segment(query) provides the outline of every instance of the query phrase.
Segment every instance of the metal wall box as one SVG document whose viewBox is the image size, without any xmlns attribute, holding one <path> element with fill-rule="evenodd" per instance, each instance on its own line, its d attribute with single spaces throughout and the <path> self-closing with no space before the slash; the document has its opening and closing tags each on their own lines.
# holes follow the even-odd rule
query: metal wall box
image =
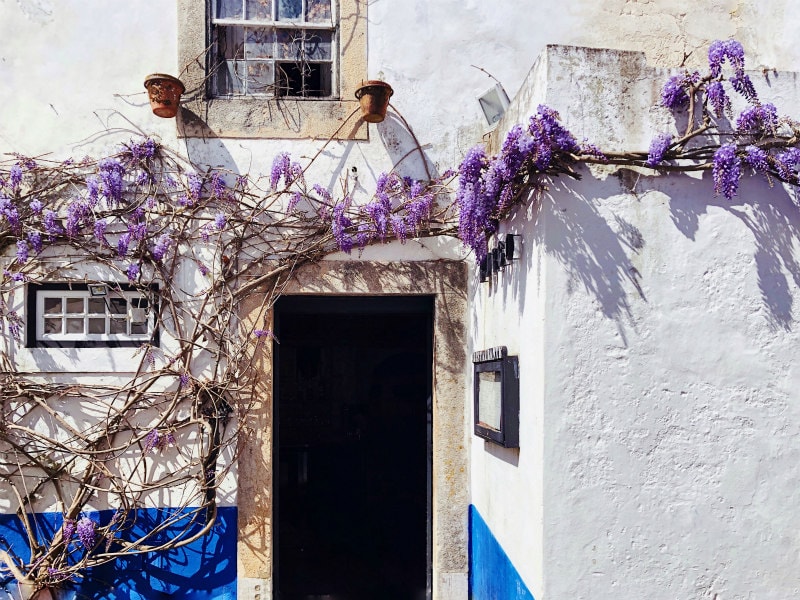
<svg viewBox="0 0 800 600">
<path fill-rule="evenodd" d="M 518 356 L 507 356 L 507 348 L 503 346 L 493 348 L 473 353 L 474 375 L 474 434 L 506 448 L 519 448 L 519 371 Z"/>
</svg>

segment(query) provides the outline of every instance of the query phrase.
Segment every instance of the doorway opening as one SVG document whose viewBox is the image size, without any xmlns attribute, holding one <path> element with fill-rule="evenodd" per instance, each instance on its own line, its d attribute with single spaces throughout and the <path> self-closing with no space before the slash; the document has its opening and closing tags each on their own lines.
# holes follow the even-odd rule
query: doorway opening
<svg viewBox="0 0 800 600">
<path fill-rule="evenodd" d="M 282 600 L 423 600 L 431 598 L 431 488 L 433 297 L 356 297 L 284 296 L 275 305 L 275 398 L 274 409 L 275 553 L 276 597 Z"/>
</svg>

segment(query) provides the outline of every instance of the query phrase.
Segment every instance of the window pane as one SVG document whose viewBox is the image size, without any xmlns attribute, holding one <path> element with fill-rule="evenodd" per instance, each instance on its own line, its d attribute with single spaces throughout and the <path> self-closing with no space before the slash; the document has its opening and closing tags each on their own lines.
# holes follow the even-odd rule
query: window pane
<svg viewBox="0 0 800 600">
<path fill-rule="evenodd" d="M 264 59 L 273 58 L 274 54 L 274 30 L 270 29 L 252 29 L 248 28 L 246 32 L 245 51 L 245 57 L 248 59 Z"/>
<path fill-rule="evenodd" d="M 242 18 L 242 0 L 218 0 L 217 5 L 217 18 Z"/>
<path fill-rule="evenodd" d="M 106 307 L 104 299 L 94 298 L 90 298 L 88 302 L 89 302 L 88 311 L 91 314 L 106 314 Z"/>
<path fill-rule="evenodd" d="M 285 20 L 300 19 L 302 11 L 302 4 L 301 0 L 278 0 L 278 20 Z"/>
<path fill-rule="evenodd" d="M 302 34 L 301 30 L 290 29 L 286 30 L 277 30 L 277 42 L 278 58 L 298 60 L 301 58 L 302 41 Z"/>
<path fill-rule="evenodd" d="M 221 64 L 217 72 L 217 85 L 218 93 L 224 95 L 239 95 L 244 94 L 245 89 L 244 85 L 246 69 L 244 61 L 227 61 Z"/>
<path fill-rule="evenodd" d="M 147 324 L 131 324 L 131 335 L 142 335 L 147 334 Z"/>
<path fill-rule="evenodd" d="M 242 59 L 244 55 L 244 28 L 240 27 L 217 27 L 217 50 L 219 59 Z"/>
<path fill-rule="evenodd" d="M 84 333 L 84 319 L 76 319 L 70 318 L 66 320 L 66 333 L 71 334 L 80 334 Z"/>
<path fill-rule="evenodd" d="M 84 298 L 66 298 L 66 312 L 74 314 L 84 314 Z"/>
<path fill-rule="evenodd" d="M 46 318 L 44 321 L 44 334 L 58 334 L 62 333 L 62 320 L 59 318 Z"/>
<path fill-rule="evenodd" d="M 110 298 L 110 313 L 118 315 L 127 315 L 127 300 L 124 298 Z"/>
<path fill-rule="evenodd" d="M 127 319 L 121 318 L 112 318 L 109 323 L 110 325 L 110 334 L 127 334 Z"/>
<path fill-rule="evenodd" d="M 248 93 L 266 93 L 273 91 L 274 75 L 274 70 L 273 63 L 269 62 L 247 62 L 247 76 L 248 74 L 247 89 Z"/>
<path fill-rule="evenodd" d="M 256 20 L 271 20 L 272 18 L 271 0 L 246 0 L 247 8 L 247 19 Z"/>
<path fill-rule="evenodd" d="M 332 33 L 328 31 L 315 32 L 311 31 L 307 31 L 305 35 L 305 51 L 307 60 L 331 60 Z"/>
<path fill-rule="evenodd" d="M 62 298 L 44 298 L 44 312 L 49 314 L 58 313 L 62 312 Z"/>
<path fill-rule="evenodd" d="M 331 0 L 307 0 L 307 15 L 306 20 L 310 22 L 329 21 L 331 20 Z"/>
<path fill-rule="evenodd" d="M 93 334 L 105 334 L 105 319 L 99 319 L 93 318 L 88 320 L 88 333 Z"/>
</svg>

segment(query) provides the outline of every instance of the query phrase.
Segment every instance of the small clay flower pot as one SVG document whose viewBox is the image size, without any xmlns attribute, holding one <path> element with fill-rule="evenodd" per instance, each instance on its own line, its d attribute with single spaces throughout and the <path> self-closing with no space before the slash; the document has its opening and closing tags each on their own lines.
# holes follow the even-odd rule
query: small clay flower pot
<svg viewBox="0 0 800 600">
<path fill-rule="evenodd" d="M 390 98 L 393 94 L 393 88 L 388 84 L 379 80 L 369 80 L 364 82 L 355 92 L 355 97 L 359 100 L 362 112 L 362 116 L 365 121 L 372 123 L 379 123 L 383 121 L 385 117 Z"/>
<path fill-rule="evenodd" d="M 153 113 L 158 116 L 164 118 L 172 118 L 176 116 L 179 108 L 180 97 L 185 90 L 184 84 L 177 78 L 167 74 L 156 73 L 149 75 L 145 78 L 144 85 L 148 92 L 150 102 Z"/>
</svg>

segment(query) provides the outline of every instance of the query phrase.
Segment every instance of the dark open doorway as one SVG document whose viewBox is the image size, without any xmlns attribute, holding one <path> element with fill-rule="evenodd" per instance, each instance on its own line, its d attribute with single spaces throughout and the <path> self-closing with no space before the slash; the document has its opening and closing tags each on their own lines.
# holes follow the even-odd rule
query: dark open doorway
<svg viewBox="0 0 800 600">
<path fill-rule="evenodd" d="M 431 596 L 431 421 L 433 297 L 281 297 L 276 306 L 275 403 L 275 553 L 277 598 L 281 600 L 422 600 Z"/>
</svg>

